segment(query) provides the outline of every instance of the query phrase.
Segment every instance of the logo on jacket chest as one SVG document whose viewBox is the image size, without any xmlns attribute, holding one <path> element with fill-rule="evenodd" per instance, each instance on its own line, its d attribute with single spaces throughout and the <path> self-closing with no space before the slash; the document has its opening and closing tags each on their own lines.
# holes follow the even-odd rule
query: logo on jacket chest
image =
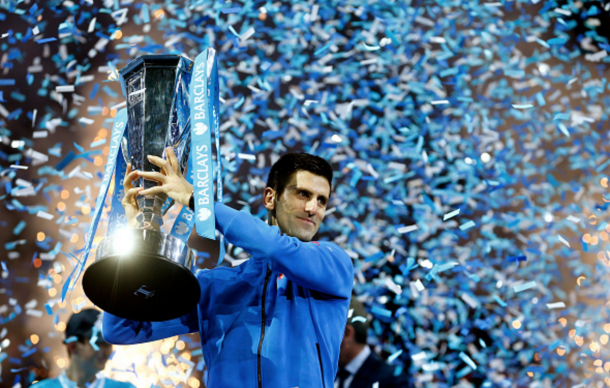
<svg viewBox="0 0 610 388">
<path fill-rule="evenodd" d="M 287 279 L 285 275 L 281 273 L 280 273 L 277 279 L 277 290 L 285 290 L 286 288 L 287 283 Z"/>
</svg>

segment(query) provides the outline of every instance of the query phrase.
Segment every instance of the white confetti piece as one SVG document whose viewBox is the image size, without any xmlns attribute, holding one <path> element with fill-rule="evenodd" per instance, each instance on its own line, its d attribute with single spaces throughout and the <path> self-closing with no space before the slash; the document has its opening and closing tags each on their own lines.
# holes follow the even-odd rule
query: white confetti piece
<svg viewBox="0 0 610 388">
<path fill-rule="evenodd" d="M 398 351 L 389 356 L 387 360 L 388 363 L 392 363 L 395 359 L 403 353 L 403 351 L 402 349 Z"/>
<path fill-rule="evenodd" d="M 467 230 L 475 226 L 476 225 L 474 221 L 471 220 L 461 225 L 460 225 L 459 229 L 463 231 Z"/>
<path fill-rule="evenodd" d="M 30 316 L 37 317 L 41 317 L 43 314 L 44 313 L 40 310 L 28 309 L 27 311 L 26 309 L 26 314 Z"/>
<path fill-rule="evenodd" d="M 418 230 L 418 227 L 415 223 L 415 225 L 411 225 L 402 227 L 397 229 L 398 233 L 403 234 L 408 233 L 413 231 Z"/>
<path fill-rule="evenodd" d="M 364 60 L 363 60 L 358 63 L 361 63 L 359 64 L 364 66 L 374 64 L 378 62 L 378 58 L 372 58 Z"/>
<path fill-rule="evenodd" d="M 467 293 L 463 292 L 460 297 L 465 302 L 472 308 L 475 309 L 479 307 L 479 303 L 477 299 L 473 298 L 472 296 Z"/>
<path fill-rule="evenodd" d="M 412 355 L 411 357 L 414 361 L 418 361 L 426 359 L 426 355 L 425 351 L 422 351 L 422 352 Z"/>
<path fill-rule="evenodd" d="M 417 290 L 420 292 L 424 290 L 425 288 L 420 279 L 415 280 L 417 281 L 412 282 Z"/>
<path fill-rule="evenodd" d="M 516 286 L 513 287 L 514 292 L 517 293 L 533 288 L 536 286 L 536 281 L 532 281 Z"/>
<path fill-rule="evenodd" d="M 37 306 L 38 302 L 36 299 L 32 299 L 23 306 L 27 309 L 33 309 Z"/>
<path fill-rule="evenodd" d="M 28 187 L 32 187 L 32 184 L 29 182 L 20 178 L 17 178 L 15 182 L 18 186 Z"/>
<path fill-rule="evenodd" d="M 254 27 L 251 27 L 239 37 L 242 42 L 245 41 L 251 37 L 255 34 L 255 30 Z"/>
<path fill-rule="evenodd" d="M 547 303 L 547 308 L 552 309 L 561 308 L 565 308 L 566 306 L 564 302 L 558 302 L 554 303 Z"/>
<path fill-rule="evenodd" d="M 430 37 L 430 42 L 433 43 L 439 43 L 441 44 L 446 43 L 446 39 L 442 37 L 436 36 L 432 36 L 434 37 Z"/>
<path fill-rule="evenodd" d="M 55 217 L 53 215 L 48 213 L 41 210 L 39 210 L 36 215 L 37 217 L 42 218 L 47 220 L 51 220 Z"/>
<path fill-rule="evenodd" d="M 94 120 L 89 118 L 83 117 L 81 117 L 77 120 L 81 123 L 86 125 L 93 124 L 94 122 Z"/>
<path fill-rule="evenodd" d="M 561 242 L 568 247 L 570 247 L 570 245 L 568 241 L 560 235 L 558 235 L 558 238 L 560 242 Z"/>
<path fill-rule="evenodd" d="M 402 288 L 398 285 L 390 278 L 388 277 L 385 284 L 386 284 L 386 287 L 393 292 L 398 295 L 401 295 L 402 293 Z"/>
<path fill-rule="evenodd" d="M 565 16 L 570 16 L 573 14 L 568 10 L 567 10 L 560 8 L 555 8 L 553 11 L 557 13 L 561 14 Z"/>
<path fill-rule="evenodd" d="M 608 53 L 604 50 L 602 50 L 595 53 L 589 54 L 585 54 L 585 59 L 589 61 L 595 62 L 599 62 L 600 61 L 604 58 L 608 56 Z"/>
<path fill-rule="evenodd" d="M 95 28 L 96 18 L 95 16 L 91 21 L 88 27 L 88 28 L 87 32 L 89 33 L 93 32 Z"/>
<path fill-rule="evenodd" d="M 246 160 L 256 161 L 256 156 L 254 155 L 242 153 L 238 153 L 238 158 Z"/>
<path fill-rule="evenodd" d="M 445 214 L 443 218 L 443 221 L 445 221 L 458 215 L 459 215 L 460 211 L 460 209 L 458 209 L 451 212 Z"/>
<path fill-rule="evenodd" d="M 32 134 L 33 139 L 44 138 L 48 137 L 48 132 L 46 131 L 34 131 Z"/>
<path fill-rule="evenodd" d="M 76 91 L 74 85 L 65 85 L 63 86 L 56 86 L 55 91 L 59 93 L 72 92 Z"/>
<path fill-rule="evenodd" d="M 124 101 L 120 103 L 112 106 L 111 105 L 110 110 L 118 109 L 117 110 L 122 108 L 126 106 L 126 101 Z"/>
<path fill-rule="evenodd" d="M 51 261 L 55 259 L 56 257 L 56 255 L 51 253 L 45 252 L 41 253 L 40 252 L 39 258 L 43 261 Z"/>
<path fill-rule="evenodd" d="M 460 358 L 473 369 L 476 370 L 477 368 L 477 366 L 471 358 L 463 352 L 460 352 L 459 355 Z"/>
</svg>

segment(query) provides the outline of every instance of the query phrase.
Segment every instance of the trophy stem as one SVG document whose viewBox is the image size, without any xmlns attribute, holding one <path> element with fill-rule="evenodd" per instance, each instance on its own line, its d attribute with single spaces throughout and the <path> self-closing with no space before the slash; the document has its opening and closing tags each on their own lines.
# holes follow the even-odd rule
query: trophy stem
<svg viewBox="0 0 610 388">
<path fill-rule="evenodd" d="M 136 218 L 138 225 L 137 229 L 142 229 L 160 231 L 160 227 L 163 225 L 163 221 L 161 213 L 163 204 L 165 200 L 166 195 L 155 195 L 153 196 L 141 196 L 137 199 L 139 208 L 139 212 Z"/>
</svg>

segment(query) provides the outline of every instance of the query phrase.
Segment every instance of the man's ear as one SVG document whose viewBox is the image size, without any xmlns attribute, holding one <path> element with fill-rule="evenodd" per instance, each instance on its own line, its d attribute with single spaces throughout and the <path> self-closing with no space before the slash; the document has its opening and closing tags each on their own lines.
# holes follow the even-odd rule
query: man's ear
<svg viewBox="0 0 610 388">
<path fill-rule="evenodd" d="M 275 206 L 275 190 L 269 187 L 266 187 L 263 193 L 263 203 L 266 209 L 270 211 L 274 210 Z"/>
<path fill-rule="evenodd" d="M 347 339 L 354 339 L 355 335 L 355 330 L 353 326 L 349 324 L 347 325 L 346 326 L 344 336 L 344 340 Z"/>
<path fill-rule="evenodd" d="M 76 353 L 77 351 L 77 349 L 76 342 L 71 342 L 67 344 L 66 345 L 68 354 L 70 357 Z"/>
</svg>

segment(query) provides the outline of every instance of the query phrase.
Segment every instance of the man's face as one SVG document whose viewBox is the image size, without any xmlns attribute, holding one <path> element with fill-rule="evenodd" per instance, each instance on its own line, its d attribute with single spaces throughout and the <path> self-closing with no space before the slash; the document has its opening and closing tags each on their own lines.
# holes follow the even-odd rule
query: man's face
<svg viewBox="0 0 610 388">
<path fill-rule="evenodd" d="M 84 342 L 73 342 L 76 345 L 72 352 L 71 356 L 72 362 L 77 362 L 82 369 L 91 374 L 95 374 L 98 372 L 103 370 L 112 352 L 112 345 L 102 341 L 98 341 L 97 343 L 99 350 L 95 350 L 88 341 Z"/>
<path fill-rule="evenodd" d="M 299 239 L 306 242 L 311 241 L 323 221 L 330 194 L 330 185 L 326 178 L 304 170 L 300 170 L 292 175 L 281 195 L 276 198 L 276 192 L 270 188 L 265 189 L 264 198 L 265 207 L 271 211 L 275 210 L 275 218 L 271 224 L 277 225 L 282 233 Z"/>
</svg>

